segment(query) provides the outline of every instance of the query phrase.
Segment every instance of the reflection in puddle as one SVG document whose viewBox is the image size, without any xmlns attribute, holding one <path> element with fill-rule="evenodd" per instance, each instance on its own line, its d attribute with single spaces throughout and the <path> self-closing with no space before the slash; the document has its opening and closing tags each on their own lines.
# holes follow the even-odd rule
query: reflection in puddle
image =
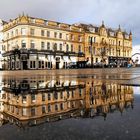
<svg viewBox="0 0 140 140">
<path fill-rule="evenodd" d="M 89 118 L 89 117 L 93 118 L 97 116 L 103 116 L 104 120 L 106 118 L 108 113 L 111 113 L 115 111 L 119 111 L 122 113 L 124 109 L 133 108 L 133 87 L 121 85 L 108 82 L 105 83 L 100 81 L 83 80 L 85 81 L 75 79 L 71 80 L 69 79 L 55 80 L 48 80 L 44 78 L 32 78 L 28 79 L 7 79 L 3 80 L 0 98 L 0 107 L 1 115 L 0 113 L 1 121 L 1 126 L 9 122 L 18 126 L 21 127 L 37 125 L 42 123 L 55 121 L 70 118 L 75 118 L 79 117 L 84 118 Z"/>
</svg>

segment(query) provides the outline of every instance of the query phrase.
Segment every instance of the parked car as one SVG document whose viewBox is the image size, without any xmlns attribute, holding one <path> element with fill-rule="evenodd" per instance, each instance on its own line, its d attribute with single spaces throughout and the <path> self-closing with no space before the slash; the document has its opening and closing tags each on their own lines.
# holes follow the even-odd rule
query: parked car
<svg viewBox="0 0 140 140">
<path fill-rule="evenodd" d="M 103 67 L 103 63 L 101 62 L 97 62 L 93 64 L 93 67 L 98 68 L 99 68 Z"/>
<path fill-rule="evenodd" d="M 110 63 L 109 64 L 110 69 L 112 67 L 117 67 L 117 64 L 114 62 Z"/>
<path fill-rule="evenodd" d="M 77 63 L 75 62 L 70 62 L 67 66 L 67 68 L 77 68 Z"/>
</svg>

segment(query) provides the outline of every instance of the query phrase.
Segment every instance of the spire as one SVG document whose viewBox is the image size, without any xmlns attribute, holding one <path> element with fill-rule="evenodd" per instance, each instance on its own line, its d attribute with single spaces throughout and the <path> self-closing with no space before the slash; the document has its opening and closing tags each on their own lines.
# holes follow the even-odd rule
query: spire
<svg viewBox="0 0 140 140">
<path fill-rule="evenodd" d="M 104 22 L 102 19 L 102 27 L 105 27 Z"/>
<path fill-rule="evenodd" d="M 119 29 L 117 30 L 121 31 L 121 27 L 119 23 Z"/>
<path fill-rule="evenodd" d="M 129 35 L 132 35 L 131 29 Z"/>
<path fill-rule="evenodd" d="M 22 16 L 24 16 L 24 10 L 22 13 Z"/>
</svg>

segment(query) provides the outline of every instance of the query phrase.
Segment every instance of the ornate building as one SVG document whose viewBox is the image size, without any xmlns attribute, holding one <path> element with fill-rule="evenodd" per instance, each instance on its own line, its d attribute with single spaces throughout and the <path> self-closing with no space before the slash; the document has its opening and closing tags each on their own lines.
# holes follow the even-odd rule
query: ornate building
<svg viewBox="0 0 140 140">
<path fill-rule="evenodd" d="M 129 34 L 126 32 L 122 30 L 120 26 L 119 27 L 118 29 L 114 29 L 108 28 L 104 25 L 104 22 L 102 22 L 102 25 L 98 27 L 90 24 L 89 25 L 83 24 L 78 24 L 78 26 L 84 29 L 85 33 L 85 56 L 89 63 L 90 64 L 101 62 L 108 64 L 114 62 L 115 62 L 120 65 L 124 65 L 124 63 L 129 61 L 131 58 L 132 54 L 132 33 L 130 32 Z"/>
<path fill-rule="evenodd" d="M 130 59 L 131 59 L 132 43 L 132 33 L 128 34 L 120 29 L 120 26 L 118 30 L 114 30 L 105 27 L 104 22 L 100 27 L 96 27 L 92 25 L 78 24 L 69 25 L 69 24 L 55 22 L 37 18 L 29 17 L 27 14 L 26 17 L 23 13 L 23 15 L 16 18 L 17 19 L 12 20 L 8 23 L 4 24 L 3 31 L 3 37 L 4 35 L 3 44 L 3 48 L 5 51 L 2 56 L 5 57 L 6 62 L 4 68 L 13 70 L 22 69 L 54 69 L 67 68 L 70 63 L 75 63 L 79 67 L 85 67 L 87 64 L 90 65 L 97 62 L 103 62 L 107 64 L 112 62 L 117 61 L 118 64 L 122 64 Z"/>
</svg>

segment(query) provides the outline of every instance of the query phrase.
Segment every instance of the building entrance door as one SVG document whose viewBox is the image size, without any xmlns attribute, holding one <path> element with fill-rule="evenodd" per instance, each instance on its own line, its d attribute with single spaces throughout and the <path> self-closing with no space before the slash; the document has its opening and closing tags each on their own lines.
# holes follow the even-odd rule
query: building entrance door
<svg viewBox="0 0 140 140">
<path fill-rule="evenodd" d="M 56 62 L 56 69 L 59 69 L 59 63 L 61 62 Z"/>
<path fill-rule="evenodd" d="M 23 70 L 27 70 L 28 66 L 27 68 L 27 61 L 23 61 L 22 60 Z"/>
</svg>

